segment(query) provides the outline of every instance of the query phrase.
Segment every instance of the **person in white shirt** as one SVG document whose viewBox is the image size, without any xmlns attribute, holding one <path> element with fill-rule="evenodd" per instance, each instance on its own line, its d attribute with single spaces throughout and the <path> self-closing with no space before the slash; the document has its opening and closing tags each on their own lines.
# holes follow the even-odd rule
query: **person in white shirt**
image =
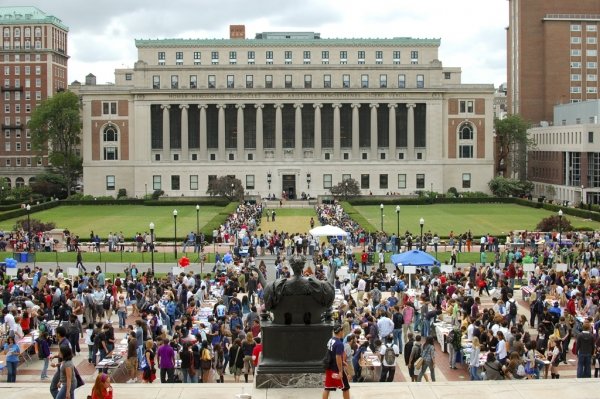
<svg viewBox="0 0 600 399">
<path fill-rule="evenodd" d="M 467 330 L 467 339 L 470 341 L 472 341 L 473 337 L 473 335 L 475 327 L 473 322 L 472 322 L 468 325 Z"/>
<path fill-rule="evenodd" d="M 379 382 L 392 382 L 394 378 L 396 366 L 396 361 L 389 363 L 385 355 L 388 349 L 392 349 L 396 359 L 399 355 L 399 349 L 398 345 L 394 344 L 392 335 L 385 336 L 385 342 L 380 346 L 379 351 L 382 366 L 380 378 Z"/>
<path fill-rule="evenodd" d="M 379 337 L 383 342 L 384 338 L 385 338 L 392 334 L 394 328 L 394 324 L 392 320 L 388 317 L 387 313 L 384 313 L 379 319 L 377 323 L 378 330 L 379 334 Z"/>
<path fill-rule="evenodd" d="M 507 353 L 506 342 L 504 339 L 504 335 L 501 330 L 496 333 L 498 340 L 498 342 L 496 348 L 496 357 L 499 362 L 503 365 L 506 363 L 507 359 Z"/>
<path fill-rule="evenodd" d="M 361 275 L 359 278 L 359 280 L 357 286 L 357 302 L 360 303 L 361 303 L 363 299 L 366 286 L 366 281 Z"/>
</svg>

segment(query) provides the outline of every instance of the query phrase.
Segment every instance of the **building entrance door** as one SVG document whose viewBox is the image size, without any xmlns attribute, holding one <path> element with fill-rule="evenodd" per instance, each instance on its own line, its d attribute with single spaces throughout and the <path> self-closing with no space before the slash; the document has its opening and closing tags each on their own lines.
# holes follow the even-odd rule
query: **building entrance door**
<svg viewBox="0 0 600 399">
<path fill-rule="evenodd" d="M 283 183 L 282 192 L 286 194 L 287 199 L 295 199 L 296 197 L 296 175 L 290 174 L 292 175 L 282 175 L 282 185 Z"/>
</svg>

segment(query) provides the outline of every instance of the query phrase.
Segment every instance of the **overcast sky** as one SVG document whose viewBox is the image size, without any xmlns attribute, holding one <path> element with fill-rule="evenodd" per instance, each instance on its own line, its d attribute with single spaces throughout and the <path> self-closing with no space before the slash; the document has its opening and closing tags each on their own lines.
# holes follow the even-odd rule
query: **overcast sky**
<svg viewBox="0 0 600 399">
<path fill-rule="evenodd" d="M 403 36 L 418 38 L 441 38 L 439 57 L 444 66 L 462 67 L 463 83 L 492 83 L 496 86 L 506 81 L 506 28 L 508 24 L 508 1 L 504 0 L 262 0 L 255 1 L 241 0 L 94 0 L 11 0 L 0 0 L 0 5 L 32 5 L 62 20 L 69 28 L 69 82 L 76 80 L 82 81 L 89 72 L 97 76 L 98 83 L 114 82 L 114 69 L 133 66 L 138 57 L 133 39 L 178 38 L 228 38 L 230 24 L 245 24 L 247 38 L 253 38 L 255 33 L 265 31 L 312 31 L 321 33 L 321 38 L 385 38 Z"/>
</svg>

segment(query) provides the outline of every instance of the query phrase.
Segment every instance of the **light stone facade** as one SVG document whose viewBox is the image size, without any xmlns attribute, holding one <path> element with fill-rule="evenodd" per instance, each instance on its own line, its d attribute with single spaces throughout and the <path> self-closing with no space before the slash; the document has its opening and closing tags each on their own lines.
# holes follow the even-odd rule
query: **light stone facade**
<svg viewBox="0 0 600 399">
<path fill-rule="evenodd" d="M 266 196 L 271 192 L 279 197 L 283 191 L 292 198 L 305 193 L 315 196 L 329 193 L 329 187 L 351 177 L 359 182 L 363 194 L 412 194 L 419 190 L 445 192 L 451 187 L 464 191 L 488 191 L 487 183 L 493 176 L 493 113 L 494 87 L 487 84 L 461 84 L 461 69 L 444 67 L 437 58 L 440 41 L 436 39 L 391 38 L 387 39 L 321 39 L 314 33 L 265 34 L 256 39 L 190 40 L 171 39 L 136 41 L 139 60 L 132 69 L 115 70 L 115 85 L 71 85 L 82 99 L 83 129 L 84 193 L 95 195 L 115 195 L 117 189 L 125 188 L 130 196 L 141 197 L 159 188 L 169 196 L 205 196 L 209 179 L 224 175 L 233 175 L 240 179 L 248 194 Z"/>
</svg>

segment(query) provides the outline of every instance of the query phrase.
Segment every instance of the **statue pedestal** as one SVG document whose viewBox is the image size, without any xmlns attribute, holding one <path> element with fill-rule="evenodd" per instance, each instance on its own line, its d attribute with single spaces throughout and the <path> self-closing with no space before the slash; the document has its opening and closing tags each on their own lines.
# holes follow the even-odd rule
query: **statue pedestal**
<svg viewBox="0 0 600 399">
<path fill-rule="evenodd" d="M 263 345 L 262 359 L 256 371 L 255 388 L 318 388 L 323 386 L 324 373 L 322 362 L 326 349 L 326 344 L 332 335 L 332 326 L 328 324 L 314 324 L 310 325 L 296 324 L 287 325 L 268 323 L 262 326 L 261 333 Z"/>
</svg>

